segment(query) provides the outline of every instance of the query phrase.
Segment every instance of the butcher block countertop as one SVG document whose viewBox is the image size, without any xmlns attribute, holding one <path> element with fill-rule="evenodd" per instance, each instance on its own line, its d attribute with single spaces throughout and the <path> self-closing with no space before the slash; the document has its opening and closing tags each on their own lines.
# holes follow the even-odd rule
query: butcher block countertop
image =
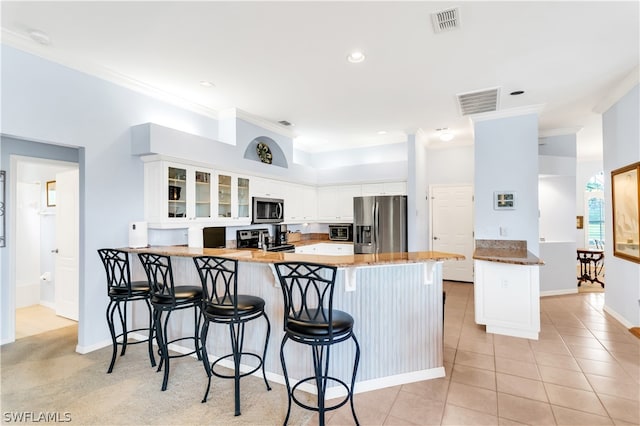
<svg viewBox="0 0 640 426">
<path fill-rule="evenodd" d="M 428 262 L 435 261 L 464 260 L 465 256 L 458 254 L 430 251 L 412 252 L 400 252 L 377 254 L 362 254 L 338 256 L 332 255 L 301 254 L 278 252 L 269 252 L 256 249 L 228 249 L 196 248 L 184 246 L 154 246 L 145 248 L 122 248 L 122 250 L 133 253 L 152 253 L 172 256 L 191 257 L 206 255 L 233 258 L 242 261 L 262 263 L 273 263 L 287 261 L 297 261 L 318 263 L 341 267 L 352 267 L 391 264 L 404 264 Z"/>
</svg>

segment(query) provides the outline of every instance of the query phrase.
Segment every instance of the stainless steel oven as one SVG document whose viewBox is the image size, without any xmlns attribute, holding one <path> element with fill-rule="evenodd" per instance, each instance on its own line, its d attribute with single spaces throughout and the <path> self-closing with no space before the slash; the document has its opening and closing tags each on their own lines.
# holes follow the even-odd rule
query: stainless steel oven
<svg viewBox="0 0 640 426">
<path fill-rule="evenodd" d="M 352 224 L 330 224 L 329 227 L 329 239 L 333 241 L 353 241 L 353 228 Z"/>
<path fill-rule="evenodd" d="M 252 223 L 256 224 L 269 223 L 281 223 L 284 219 L 284 200 L 280 199 L 253 197 L 252 200 Z"/>
</svg>

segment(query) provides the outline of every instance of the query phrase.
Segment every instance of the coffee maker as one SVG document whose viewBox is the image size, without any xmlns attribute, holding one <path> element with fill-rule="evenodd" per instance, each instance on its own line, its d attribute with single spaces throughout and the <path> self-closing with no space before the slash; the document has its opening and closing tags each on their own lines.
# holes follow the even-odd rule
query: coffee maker
<svg viewBox="0 0 640 426">
<path fill-rule="evenodd" d="M 287 244 L 287 225 L 279 224 L 278 225 L 274 225 L 274 241 L 273 245 L 278 246 Z"/>
</svg>

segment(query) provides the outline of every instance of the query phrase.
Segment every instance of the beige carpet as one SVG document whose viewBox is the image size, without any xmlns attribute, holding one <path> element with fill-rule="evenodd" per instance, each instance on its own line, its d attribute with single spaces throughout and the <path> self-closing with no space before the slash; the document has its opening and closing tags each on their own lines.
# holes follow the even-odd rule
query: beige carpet
<svg viewBox="0 0 640 426">
<path fill-rule="evenodd" d="M 172 359 L 169 386 L 165 392 L 161 392 L 162 374 L 150 366 L 145 344 L 128 347 L 126 355 L 118 358 L 112 374 L 106 374 L 112 348 L 105 348 L 82 356 L 74 352 L 77 339 L 77 326 L 71 326 L 24 338 L 0 348 L 1 409 L 4 421 L 8 413 L 57 413 L 61 419 L 67 412 L 72 424 L 91 425 L 118 425 L 122 424 L 143 425 L 201 425 L 281 425 L 286 414 L 286 388 L 282 385 L 271 383 L 272 391 L 267 391 L 262 379 L 254 376 L 244 377 L 241 382 L 241 416 L 234 417 L 233 380 L 214 378 L 208 402 L 202 405 L 201 400 L 206 387 L 206 376 L 202 363 L 191 357 Z M 314 419 L 314 414 L 293 405 L 290 425 L 303 425 Z"/>
</svg>

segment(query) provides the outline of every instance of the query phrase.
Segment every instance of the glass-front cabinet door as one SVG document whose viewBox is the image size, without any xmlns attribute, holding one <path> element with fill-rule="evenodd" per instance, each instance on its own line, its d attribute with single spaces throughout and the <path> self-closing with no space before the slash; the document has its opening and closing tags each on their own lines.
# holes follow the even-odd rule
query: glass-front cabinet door
<svg viewBox="0 0 640 426">
<path fill-rule="evenodd" d="M 238 177 L 237 180 L 237 197 L 238 201 L 237 214 L 239 219 L 248 219 L 250 216 L 250 191 L 249 182 L 250 182 L 248 178 Z"/>
<path fill-rule="evenodd" d="M 231 206 L 232 202 L 232 190 L 231 185 L 232 181 L 231 176 L 219 174 L 218 177 L 218 218 L 231 218 L 232 210 Z"/>
<path fill-rule="evenodd" d="M 195 172 L 195 218 L 211 218 L 211 173 L 206 171 L 197 170 Z"/>
<path fill-rule="evenodd" d="M 172 167 L 168 167 L 168 195 L 167 218 L 185 218 L 187 213 L 187 168 Z"/>
<path fill-rule="evenodd" d="M 246 222 L 250 217 L 250 179 L 230 173 L 222 172 L 217 174 L 218 194 L 218 218 L 234 221 L 241 221 Z"/>
</svg>

